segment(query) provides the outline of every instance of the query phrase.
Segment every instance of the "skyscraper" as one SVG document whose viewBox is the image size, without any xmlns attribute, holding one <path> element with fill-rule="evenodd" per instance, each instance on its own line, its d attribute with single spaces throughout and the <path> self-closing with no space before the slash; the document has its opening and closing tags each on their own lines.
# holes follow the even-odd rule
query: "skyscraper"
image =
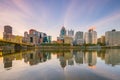
<svg viewBox="0 0 120 80">
<path fill-rule="evenodd" d="M 8 25 L 4 26 L 3 39 L 6 40 L 11 41 L 12 37 L 12 27 Z"/>
<path fill-rule="evenodd" d="M 75 38 L 75 44 L 80 45 L 82 45 L 84 43 L 83 36 L 83 32 L 79 31 L 77 33 L 76 31 Z"/>
<path fill-rule="evenodd" d="M 60 31 L 60 37 L 63 38 L 64 38 L 65 35 L 66 37 L 66 30 L 64 26 L 63 26 L 61 30 Z"/>
<path fill-rule="evenodd" d="M 92 29 L 88 29 L 90 30 L 87 32 L 85 32 L 85 43 L 88 44 L 97 44 L 97 32 Z"/>
<path fill-rule="evenodd" d="M 64 38 L 66 35 L 66 30 L 64 26 L 63 26 L 61 30 L 60 29 L 60 34 L 58 38 L 57 36 L 57 42 L 60 43 L 64 43 Z"/>
<path fill-rule="evenodd" d="M 68 36 L 73 38 L 74 36 L 74 30 L 70 29 L 72 30 L 68 30 Z"/>
</svg>

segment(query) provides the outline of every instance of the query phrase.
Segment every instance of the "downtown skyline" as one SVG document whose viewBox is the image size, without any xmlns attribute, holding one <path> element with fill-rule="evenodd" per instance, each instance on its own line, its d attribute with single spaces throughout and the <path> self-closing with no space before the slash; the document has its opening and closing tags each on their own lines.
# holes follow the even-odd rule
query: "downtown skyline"
<svg viewBox="0 0 120 80">
<path fill-rule="evenodd" d="M 9 25 L 13 27 L 13 34 L 22 35 L 23 37 L 24 31 L 31 29 L 35 29 L 42 32 L 46 32 L 48 34 L 52 35 L 54 41 L 55 39 L 56 41 L 56 37 L 59 35 L 61 27 L 65 25 L 66 29 L 72 29 L 75 31 L 82 31 L 86 32 L 91 26 L 95 26 L 98 34 L 98 37 L 105 34 L 105 32 L 110 30 L 113 29 L 120 30 L 120 1 L 118 0 L 101 0 L 103 1 L 97 0 L 74 0 L 32 0 L 0 0 L 0 38 L 2 38 L 3 30 L 5 25 Z"/>
</svg>

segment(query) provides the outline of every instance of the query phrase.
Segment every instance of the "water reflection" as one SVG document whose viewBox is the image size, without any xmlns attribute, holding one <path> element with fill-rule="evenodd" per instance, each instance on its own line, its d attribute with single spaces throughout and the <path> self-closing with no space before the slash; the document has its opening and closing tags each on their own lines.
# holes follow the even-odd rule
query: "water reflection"
<svg viewBox="0 0 120 80">
<path fill-rule="evenodd" d="M 107 64 L 111 64 L 112 66 L 119 65 L 120 65 L 120 50 L 114 49 L 115 50 L 110 49 L 112 50 L 106 50 L 105 59 L 105 63 Z"/>
<path fill-rule="evenodd" d="M 56 53 L 55 51 L 55 53 L 51 52 L 41 51 L 40 50 L 32 51 L 20 52 L 12 54 L 6 55 L 1 56 L 3 57 L 3 60 L 4 68 L 7 68 L 12 67 L 12 61 L 15 60 L 20 60 L 24 59 L 25 64 L 26 63 L 29 63 L 29 65 L 36 65 L 36 64 L 44 62 L 51 59 L 51 55 L 54 54 L 56 54 L 58 59 L 59 59 L 61 67 L 63 68 L 68 65 L 81 64 L 86 64 L 90 67 L 95 66 L 97 62 L 97 57 L 99 57 L 106 62 L 104 63 L 107 64 L 111 64 L 112 66 L 119 65 L 120 65 L 120 50 L 116 49 L 109 49 L 109 50 L 93 51 L 79 51 L 71 50 L 68 52 L 64 52 L 64 51 Z M 6 54 L 4 51 L 3 54 Z"/>
<path fill-rule="evenodd" d="M 25 54 L 24 56 L 24 60 L 25 62 L 30 64 L 31 65 L 35 65 L 41 62 L 44 62 L 48 60 L 49 59 L 51 59 L 51 53 L 47 52 L 43 52 L 43 53 L 39 51 L 35 51 L 31 52 L 29 54 Z"/>
<path fill-rule="evenodd" d="M 0 66 L 5 65 L 3 66 L 5 70 L 11 70 L 14 64 L 14 66 L 15 66 L 14 62 L 21 61 L 21 62 L 23 61 L 26 65 L 29 64 L 30 66 L 37 65 L 39 66 L 42 63 L 50 63 L 53 65 L 50 67 L 54 66 L 57 67 L 54 65 L 58 63 L 54 61 L 54 59 L 60 63 L 57 64 L 60 65 L 61 69 L 60 69 L 58 65 L 56 71 L 57 70 L 63 71 L 63 73 L 61 74 L 68 76 L 64 79 L 66 79 L 72 80 L 73 78 L 77 80 L 77 79 L 79 80 L 80 78 L 83 79 L 87 79 L 86 76 L 90 76 L 88 77 L 91 78 L 95 76 L 96 77 L 92 79 L 97 79 L 97 77 L 104 80 L 109 79 L 107 76 L 107 78 L 100 76 L 102 75 L 98 75 L 94 72 L 90 72 L 92 71 L 88 69 L 93 69 L 97 70 L 96 67 L 105 66 L 105 67 L 108 66 L 113 67 L 117 65 L 120 67 L 120 50 L 118 49 L 110 49 L 106 50 L 98 50 L 100 51 L 93 50 L 95 51 L 91 50 L 87 51 L 83 50 L 78 50 L 80 51 L 75 50 L 63 51 L 43 51 L 39 50 L 27 51 L 23 51 L 14 53 L 10 53 L 10 50 L 8 55 L 7 52 L 8 51 L 2 52 L 2 59 L 0 59 L 4 63 L 0 63 Z M 79 72 L 79 70 L 77 66 L 78 66 L 85 69 L 81 69 L 81 72 Z M 68 71 L 70 70 L 70 71 L 74 70 L 78 73 L 71 72 Z M 104 61 L 104 63 L 99 63 L 102 61 Z M 117 77 L 118 80 L 120 77 L 118 76 Z M 46 68 L 46 69 L 48 68 L 49 70 L 49 67 Z M 43 64 L 45 66 L 43 67 L 47 66 Z M 60 80 L 63 80 L 63 77 L 62 79 Z M 0 74 L 2 74 L 1 72 Z M 72 75 L 70 74 L 72 73 Z M 89 78 L 88 80 L 90 80 Z M 52 62 L 49 62 L 50 61 Z M 99 70 L 98 71 L 99 73 Z M 116 73 L 117 75 L 117 72 Z"/>
</svg>

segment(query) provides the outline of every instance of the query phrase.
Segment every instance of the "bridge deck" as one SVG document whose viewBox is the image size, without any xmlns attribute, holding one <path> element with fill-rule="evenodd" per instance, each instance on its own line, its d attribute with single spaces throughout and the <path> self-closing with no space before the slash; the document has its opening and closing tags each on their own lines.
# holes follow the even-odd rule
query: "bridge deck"
<svg viewBox="0 0 120 80">
<path fill-rule="evenodd" d="M 10 41 L 0 40 L 0 42 L 5 43 L 13 44 L 17 44 L 27 46 L 34 46 L 31 44 L 23 43 L 19 43 Z"/>
</svg>

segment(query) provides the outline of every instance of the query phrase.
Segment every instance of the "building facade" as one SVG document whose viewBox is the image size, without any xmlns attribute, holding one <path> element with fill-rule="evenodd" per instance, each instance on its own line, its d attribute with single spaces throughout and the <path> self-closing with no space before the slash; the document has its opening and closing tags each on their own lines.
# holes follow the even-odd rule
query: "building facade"
<svg viewBox="0 0 120 80">
<path fill-rule="evenodd" d="M 8 25 L 4 26 L 3 39 L 4 40 L 11 41 L 12 37 L 12 27 Z"/>
<path fill-rule="evenodd" d="M 64 26 L 63 26 L 61 30 L 60 31 L 60 37 L 61 39 L 65 37 L 63 36 L 66 36 L 66 30 Z"/>
<path fill-rule="evenodd" d="M 42 43 L 49 43 L 47 42 L 51 43 L 51 36 L 47 36 L 47 34 L 42 32 L 36 31 L 38 30 L 30 29 L 29 31 L 29 35 L 28 32 L 24 32 L 24 36 L 23 41 L 24 43 L 28 43 L 36 45 L 40 45 Z"/>
<path fill-rule="evenodd" d="M 70 29 L 72 30 L 68 30 L 68 36 L 73 38 L 74 36 L 74 30 Z"/>
<path fill-rule="evenodd" d="M 107 31 L 105 34 L 105 42 L 107 46 L 120 46 L 120 31 L 113 30 L 111 31 Z"/>
<path fill-rule="evenodd" d="M 71 44 L 71 46 L 73 42 L 73 38 L 68 36 L 64 36 L 64 43 L 67 44 Z"/>
<path fill-rule="evenodd" d="M 87 32 L 85 32 L 85 38 L 84 36 L 85 40 L 85 43 L 88 44 L 97 44 L 97 32 L 92 29 L 91 29 Z"/>
<path fill-rule="evenodd" d="M 75 37 L 75 41 L 74 39 L 75 44 L 80 45 L 82 45 L 84 43 L 83 32 L 79 31 L 77 33 L 76 31 Z"/>
<path fill-rule="evenodd" d="M 101 37 L 97 39 L 97 43 L 99 44 L 100 43 L 101 44 L 105 44 L 105 36 L 101 36 Z"/>
<path fill-rule="evenodd" d="M 64 37 L 68 34 L 65 32 L 67 32 L 64 26 L 63 26 L 61 30 L 60 29 L 60 34 L 58 38 L 57 36 L 57 42 L 60 43 L 64 43 Z"/>
</svg>

